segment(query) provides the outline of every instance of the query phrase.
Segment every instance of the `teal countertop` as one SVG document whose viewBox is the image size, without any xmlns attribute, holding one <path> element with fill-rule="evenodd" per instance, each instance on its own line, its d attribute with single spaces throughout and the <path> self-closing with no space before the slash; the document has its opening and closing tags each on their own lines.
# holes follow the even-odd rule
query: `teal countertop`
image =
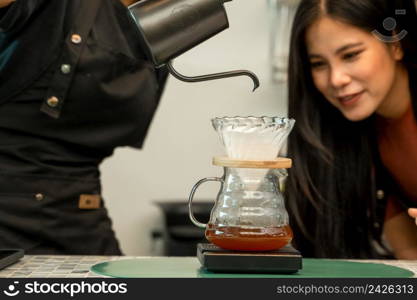
<svg viewBox="0 0 417 300">
<path fill-rule="evenodd" d="M 51 277 L 58 278 L 81 278 L 106 277 L 110 274 L 116 277 L 176 278 L 212 278 L 216 277 L 229 278 L 255 277 L 268 278 L 279 278 L 325 277 L 417 277 L 417 261 L 395 260 L 352 260 L 348 261 L 338 260 L 303 259 L 303 269 L 294 275 L 264 274 L 241 274 L 213 273 L 202 269 L 196 257 L 144 257 L 122 256 L 59 256 L 27 255 L 18 262 L 0 271 L 0 277 L 14 278 L 30 277 L 43 278 Z"/>
</svg>

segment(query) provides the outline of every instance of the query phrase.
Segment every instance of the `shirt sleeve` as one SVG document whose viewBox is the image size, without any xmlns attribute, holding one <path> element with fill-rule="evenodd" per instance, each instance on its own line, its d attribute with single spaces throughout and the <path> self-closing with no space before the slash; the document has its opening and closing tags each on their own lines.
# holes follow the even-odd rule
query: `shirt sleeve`
<svg viewBox="0 0 417 300">
<path fill-rule="evenodd" d="M 1 8 L 0 9 L 0 23 L 3 17 L 7 12 L 10 7 L 11 6 L 14 4 L 11 4 L 5 7 Z"/>
<path fill-rule="evenodd" d="M 17 32 L 26 25 L 26 24 L 36 12 L 47 0 L 17 0 L 8 6 L 4 8 L 0 9 L 0 32 L 12 33 Z"/>
</svg>

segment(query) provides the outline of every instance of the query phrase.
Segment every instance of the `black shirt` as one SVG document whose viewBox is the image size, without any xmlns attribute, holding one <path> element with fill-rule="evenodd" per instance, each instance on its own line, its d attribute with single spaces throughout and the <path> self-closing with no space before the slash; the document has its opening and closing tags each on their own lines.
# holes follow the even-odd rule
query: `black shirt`
<svg viewBox="0 0 417 300">
<path fill-rule="evenodd" d="M 18 0 L 7 8 L 0 10 L 0 28 L 2 32 L 0 39 L 0 165 L 8 165 L 13 172 L 43 173 L 52 171 L 75 175 L 91 171 L 118 146 L 141 147 L 159 100 L 166 77 L 165 69 L 156 70 L 143 54 L 138 37 L 139 32 L 126 7 L 117 0 L 101 0 L 95 17 L 90 17 L 80 5 L 83 0 Z M 81 43 L 75 43 L 72 39 L 89 20 L 92 24 L 85 37 L 80 35 Z M 56 107 L 49 106 L 47 100 L 54 96 L 59 101 Z"/>
<path fill-rule="evenodd" d="M 106 157 L 112 154 L 115 147 L 122 146 L 141 147 L 160 98 L 167 73 L 164 69 L 156 70 L 143 54 L 138 37 L 139 32 L 126 7 L 117 0 L 18 0 L 0 12 L 0 248 L 23 248 L 28 253 L 117 255 L 121 253 L 105 207 L 101 198 L 101 188 L 98 165 Z"/>
</svg>

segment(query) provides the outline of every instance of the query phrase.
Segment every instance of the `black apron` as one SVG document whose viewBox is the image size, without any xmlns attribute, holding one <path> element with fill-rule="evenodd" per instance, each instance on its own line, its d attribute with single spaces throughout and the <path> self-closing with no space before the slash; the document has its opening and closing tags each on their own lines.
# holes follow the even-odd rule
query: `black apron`
<svg viewBox="0 0 417 300">
<path fill-rule="evenodd" d="M 16 93 L 8 93 L 0 81 L 0 248 L 23 248 L 29 254 L 74 254 L 117 255 L 121 252 L 101 196 L 99 164 L 118 146 L 129 146 L 140 148 L 161 96 L 167 73 L 164 69 L 156 70 L 150 62 L 146 61 L 140 47 L 137 28 L 124 6 L 117 0 L 62 0 L 58 1 L 45 1 L 37 14 L 52 17 L 58 9 L 67 10 L 63 38 L 50 44 L 59 47 L 59 51 L 48 50 L 53 58 L 49 64 L 40 67 L 41 75 L 32 80 L 17 80 L 22 88 Z M 22 68 L 16 56 L 4 69 L 8 79 L 15 71 L 19 77 Z M 22 39 L 22 48 L 15 51 L 22 56 L 28 47 Z M 28 30 L 32 30 L 38 20 L 32 17 L 28 24 Z M 51 96 L 59 100 L 58 105 L 49 105 Z M 10 87 L 18 87 L 11 82 Z"/>
<path fill-rule="evenodd" d="M 90 254 L 117 255 L 121 254 L 118 243 L 111 227 L 111 222 L 103 205 L 97 208 L 89 209 L 79 209 L 80 195 L 88 195 L 93 200 L 100 195 L 100 183 L 98 179 L 84 179 L 76 180 L 70 177 L 44 176 L 34 176 L 5 173 L 0 175 L 0 248 L 23 248 L 27 254 L 81 254 L 86 255 Z"/>
</svg>

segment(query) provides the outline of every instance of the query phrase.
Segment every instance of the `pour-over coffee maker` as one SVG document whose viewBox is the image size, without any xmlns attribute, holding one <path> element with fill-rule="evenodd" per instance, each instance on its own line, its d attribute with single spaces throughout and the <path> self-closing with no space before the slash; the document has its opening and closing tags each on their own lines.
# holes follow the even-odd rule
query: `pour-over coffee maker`
<svg viewBox="0 0 417 300">
<path fill-rule="evenodd" d="M 287 169 L 291 167 L 292 162 L 290 158 L 277 157 L 295 123 L 293 119 L 273 117 L 226 117 L 213 119 L 212 123 L 219 136 L 227 154 L 225 157 L 213 157 L 213 165 L 224 167 L 224 173 L 222 177 L 210 177 L 200 180 L 193 186 L 189 198 L 189 211 L 191 221 L 197 226 L 205 228 L 205 236 L 212 244 L 199 244 L 197 248 L 197 255 L 204 268 L 215 271 L 270 272 L 290 273 L 298 271 L 301 267 L 301 255 L 290 244 L 293 236 L 282 193 L 283 184 L 287 174 Z M 210 216 L 208 224 L 202 223 L 195 219 L 192 209 L 194 195 L 199 186 L 207 181 L 216 181 L 222 184 Z"/>
</svg>

